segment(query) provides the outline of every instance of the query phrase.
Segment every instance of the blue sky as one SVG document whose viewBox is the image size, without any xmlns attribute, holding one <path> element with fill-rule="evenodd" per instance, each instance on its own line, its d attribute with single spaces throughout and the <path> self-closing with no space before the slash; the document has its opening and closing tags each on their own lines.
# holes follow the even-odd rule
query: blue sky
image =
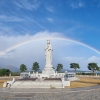
<svg viewBox="0 0 100 100">
<path fill-rule="evenodd" d="M 0 3 L 0 52 L 2 52 L 7 49 L 15 45 L 33 38 L 42 38 L 50 36 L 51 37 L 63 37 L 70 38 L 88 45 L 100 51 L 100 23 L 100 0 L 47 0 L 1 0 Z M 64 45 L 62 50 L 57 52 L 60 54 L 53 54 L 55 65 L 60 62 L 64 64 L 64 66 L 68 66 L 68 64 L 76 59 L 78 63 L 82 63 L 81 66 L 83 66 L 82 60 L 83 61 L 85 60 L 85 67 L 91 57 L 90 63 L 92 61 L 99 63 L 100 55 L 83 46 L 83 47 L 77 44 L 71 42 L 71 43 L 68 42 L 70 45 L 69 49 L 66 45 Z M 13 50 L 13 53 L 6 54 L 6 56 L 0 58 L 1 60 L 0 62 L 1 66 L 6 66 L 10 65 L 14 66 L 18 66 L 21 64 L 20 63 L 17 58 L 16 55 L 21 54 L 23 50 L 21 51 L 16 48 L 16 50 Z M 11 57 L 11 55 L 16 56 L 15 63 L 11 64 L 10 59 L 8 62 L 7 58 L 7 55 Z M 56 50 L 58 44 L 54 45 L 55 41 L 51 41 L 54 49 L 55 48 Z M 21 47 L 26 49 L 30 46 L 24 44 L 24 48 L 23 46 Z M 62 43 L 59 48 L 61 48 L 65 41 L 58 41 Z M 43 61 L 39 60 L 42 67 L 45 62 L 41 63 Z M 26 61 L 27 66 L 31 66 L 31 64 L 27 63 L 30 61 Z M 75 49 L 79 53 L 73 54 L 73 53 Z M 46 42 L 44 39 L 44 44 L 41 44 L 43 47 Z M 86 68 L 82 67 L 82 70 L 86 70 Z M 33 51 L 30 51 L 31 56 L 32 55 Z M 23 53 L 24 55 L 29 51 L 26 50 L 25 54 Z M 43 54 L 42 50 L 41 52 L 41 56 Z M 34 46 L 38 45 L 39 40 L 36 45 Z M 70 52 L 67 55 L 66 52 Z M 57 61 L 57 57 L 61 57 L 58 59 Z M 69 59 L 74 59 L 69 61 L 68 63 Z M 66 60 L 68 62 L 66 65 Z M 30 42 L 31 46 L 33 45 Z M 66 51 L 63 49 L 66 48 Z M 80 48 L 81 49 L 76 49 L 76 48 Z M 37 61 L 40 58 L 38 57 Z M 80 57 L 81 61 L 79 59 Z M 33 61 L 29 62 L 32 63 L 32 62 Z M 6 62 L 6 64 L 3 63 Z"/>
</svg>

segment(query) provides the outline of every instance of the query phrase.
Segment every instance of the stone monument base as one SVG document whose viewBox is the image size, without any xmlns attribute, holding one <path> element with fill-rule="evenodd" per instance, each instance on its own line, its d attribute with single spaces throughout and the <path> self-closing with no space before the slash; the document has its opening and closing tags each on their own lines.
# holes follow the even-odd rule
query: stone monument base
<svg viewBox="0 0 100 100">
<path fill-rule="evenodd" d="M 60 81 L 42 81 L 44 82 L 36 81 L 17 81 L 10 87 L 13 88 L 62 88 L 62 82 Z"/>
<path fill-rule="evenodd" d="M 53 68 L 52 67 L 48 68 L 45 67 L 43 71 L 42 70 L 42 74 L 44 74 L 55 75 L 55 72 Z"/>
</svg>

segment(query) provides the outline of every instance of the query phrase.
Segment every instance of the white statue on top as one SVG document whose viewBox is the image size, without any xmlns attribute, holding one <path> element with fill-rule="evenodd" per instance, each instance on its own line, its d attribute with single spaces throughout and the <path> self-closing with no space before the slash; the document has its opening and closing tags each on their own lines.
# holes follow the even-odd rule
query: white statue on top
<svg viewBox="0 0 100 100">
<path fill-rule="evenodd" d="M 45 50 L 45 57 L 46 63 L 43 71 L 41 72 L 44 74 L 54 74 L 55 72 L 53 68 L 52 61 L 52 53 L 53 49 L 50 43 L 50 40 L 47 40 L 47 42 Z"/>
<path fill-rule="evenodd" d="M 50 40 L 47 40 L 47 42 L 45 50 L 45 55 L 46 65 L 51 65 L 52 63 L 52 51 L 53 51 L 52 47 L 50 43 Z"/>
</svg>

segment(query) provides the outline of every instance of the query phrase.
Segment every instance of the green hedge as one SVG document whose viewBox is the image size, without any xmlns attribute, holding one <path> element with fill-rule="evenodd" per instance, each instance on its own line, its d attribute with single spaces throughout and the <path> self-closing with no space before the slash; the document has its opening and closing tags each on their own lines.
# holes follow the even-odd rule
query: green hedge
<svg viewBox="0 0 100 100">
<path fill-rule="evenodd" d="M 76 73 L 76 75 L 96 75 L 96 73 Z"/>
</svg>

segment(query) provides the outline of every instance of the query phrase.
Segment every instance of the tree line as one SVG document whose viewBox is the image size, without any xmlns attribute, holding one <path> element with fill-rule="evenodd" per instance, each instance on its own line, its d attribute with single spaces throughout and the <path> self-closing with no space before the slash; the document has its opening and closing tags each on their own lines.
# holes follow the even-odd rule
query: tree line
<svg viewBox="0 0 100 100">
<path fill-rule="evenodd" d="M 12 72 L 8 69 L 2 68 L 4 69 L 0 69 L 0 76 L 9 76 L 10 74 L 10 73 L 15 76 L 17 75 L 21 75 L 20 74 L 19 72 Z M 100 67 L 98 67 L 97 63 L 91 62 L 90 64 L 89 62 L 87 66 L 88 70 L 91 70 L 93 74 L 97 71 L 100 71 Z M 34 62 L 32 66 L 32 70 L 35 72 L 37 72 L 41 69 L 38 68 L 40 68 L 39 63 L 35 62 Z M 77 69 L 80 69 L 80 67 L 78 63 L 70 63 L 70 68 L 73 68 L 76 74 Z M 56 70 L 55 71 L 59 72 L 63 69 L 63 65 L 59 63 L 60 64 L 57 64 L 56 68 L 52 67 Z M 21 64 L 20 67 L 20 72 L 24 72 L 28 69 L 27 68 L 25 64 Z M 89 75 L 92 75 L 90 72 Z"/>
<path fill-rule="evenodd" d="M 8 75 L 12 72 L 8 69 L 0 69 L 0 76 L 10 76 Z"/>
<path fill-rule="evenodd" d="M 97 63 L 93 62 L 90 63 L 89 62 L 87 66 L 88 70 L 92 71 L 93 75 L 96 71 L 100 71 L 100 67 L 98 67 Z M 75 71 L 76 74 L 76 69 L 80 69 L 80 67 L 78 63 L 71 63 L 70 66 L 71 69 L 72 67 Z"/>
<path fill-rule="evenodd" d="M 94 75 L 94 72 L 99 71 L 100 71 L 100 67 L 98 67 L 97 63 L 93 62 L 89 63 L 88 63 L 87 67 L 89 71 L 90 69 L 93 73 Z M 34 62 L 32 66 L 32 70 L 35 72 L 37 72 L 41 69 L 38 68 L 40 68 L 39 63 L 35 62 Z M 79 69 L 80 69 L 80 65 L 77 63 L 70 63 L 70 68 L 73 68 L 75 71 L 76 74 L 76 70 Z M 20 67 L 20 72 L 24 72 L 28 69 L 27 68 L 25 64 L 21 64 Z M 59 72 L 63 69 L 63 65 L 59 63 L 59 65 L 58 63 L 55 70 L 58 72 Z M 54 67 L 53 66 L 53 68 L 54 68 Z"/>
<path fill-rule="evenodd" d="M 38 68 L 40 68 L 39 63 L 35 62 L 34 62 L 32 66 L 32 70 L 35 72 L 37 72 L 41 69 Z M 25 64 L 21 64 L 20 67 L 20 72 L 24 72 L 28 69 L 27 68 Z M 63 69 L 63 65 L 61 64 L 57 64 L 56 72 L 57 71 L 61 71 Z M 53 69 L 55 69 L 54 66 Z"/>
</svg>

